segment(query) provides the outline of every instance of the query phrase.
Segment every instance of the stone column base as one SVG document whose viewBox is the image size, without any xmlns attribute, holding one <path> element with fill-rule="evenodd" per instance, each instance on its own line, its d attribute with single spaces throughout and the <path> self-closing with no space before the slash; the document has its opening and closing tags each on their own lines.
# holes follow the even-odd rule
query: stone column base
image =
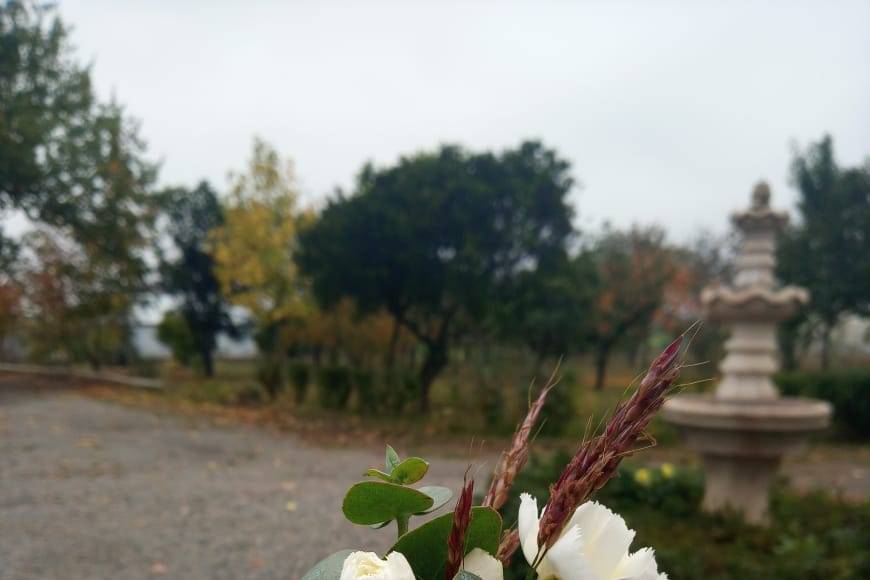
<svg viewBox="0 0 870 580">
<path fill-rule="evenodd" d="M 781 460 L 775 457 L 730 456 L 703 454 L 703 459 L 706 475 L 706 487 L 702 508 L 708 512 L 716 512 L 729 508 L 743 514 L 746 521 L 756 524 L 764 524 L 768 523 L 769 488 L 774 482 Z"/>
</svg>

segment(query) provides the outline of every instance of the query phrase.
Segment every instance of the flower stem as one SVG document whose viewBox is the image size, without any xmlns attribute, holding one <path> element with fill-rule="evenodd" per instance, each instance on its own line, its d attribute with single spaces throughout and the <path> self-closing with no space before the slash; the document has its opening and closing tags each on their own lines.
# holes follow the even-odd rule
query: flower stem
<svg viewBox="0 0 870 580">
<path fill-rule="evenodd" d="M 409 523 L 410 515 L 398 516 L 396 520 L 397 526 L 397 539 L 401 537 L 408 532 Z"/>
</svg>

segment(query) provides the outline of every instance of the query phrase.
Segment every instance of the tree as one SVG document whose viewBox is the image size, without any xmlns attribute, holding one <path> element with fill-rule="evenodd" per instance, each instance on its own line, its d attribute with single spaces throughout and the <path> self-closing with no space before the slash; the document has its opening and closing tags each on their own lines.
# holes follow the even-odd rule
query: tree
<svg viewBox="0 0 870 580">
<path fill-rule="evenodd" d="M 73 60 L 65 26 L 47 5 L 11 0 L 0 5 L 0 210 L 16 207 L 44 226 L 30 239 L 36 264 L 45 259 L 61 278 L 56 285 L 32 269 L 27 274 L 34 282 L 53 287 L 69 308 L 56 311 L 91 321 L 70 338 L 79 346 L 77 356 L 85 358 L 95 367 L 103 363 L 106 352 L 129 342 L 130 310 L 147 288 L 148 267 L 144 256 L 151 245 L 152 221 L 155 209 L 150 189 L 156 177 L 156 167 L 144 159 L 144 144 L 138 135 L 138 127 L 115 102 L 99 103 L 92 93 L 89 69 Z M 49 310 L 39 315 L 45 324 L 46 338 L 54 336 Z M 54 344 L 52 350 L 71 351 L 71 345 Z M 58 255 L 70 259 L 68 264 L 54 260 Z M 9 243 L 0 239 L 0 251 Z M 108 349 L 109 336 L 114 346 Z"/>
<path fill-rule="evenodd" d="M 125 117 L 119 105 L 98 106 L 89 122 L 87 145 L 81 152 L 88 157 L 88 169 L 74 179 L 75 193 L 79 211 L 62 225 L 42 226 L 25 240 L 33 259 L 28 271 L 25 292 L 37 330 L 33 333 L 40 352 L 47 356 L 61 351 L 73 360 L 86 360 L 94 369 L 113 361 L 121 362 L 128 357 L 131 331 L 131 310 L 148 289 L 148 266 L 144 257 L 152 244 L 152 227 L 155 205 L 150 189 L 157 170 L 143 159 L 144 146 L 138 137 L 136 125 Z"/>
<path fill-rule="evenodd" d="M 37 358 L 55 358 L 59 356 L 71 362 L 84 361 L 95 369 L 125 356 L 130 332 L 129 316 L 134 294 L 128 291 L 123 274 L 116 264 L 97 255 L 89 254 L 86 248 L 61 235 L 55 230 L 43 227 L 27 235 L 24 241 L 33 258 L 23 275 L 24 300 L 28 315 L 30 341 L 33 353 Z"/>
<path fill-rule="evenodd" d="M 22 208 L 32 218 L 55 224 L 65 223 L 80 211 L 74 202 L 76 180 L 88 165 L 85 153 L 94 104 L 89 69 L 76 63 L 72 58 L 66 28 L 59 18 L 51 16 L 52 9 L 33 3 L 14 0 L 0 4 L 0 209 L 11 206 Z"/>
<path fill-rule="evenodd" d="M 210 237 L 215 261 L 215 273 L 220 283 L 223 295 L 232 303 L 245 309 L 252 318 L 255 328 L 254 338 L 263 356 L 261 362 L 264 367 L 281 366 L 286 355 L 282 336 L 288 324 L 304 319 L 313 307 L 306 283 L 298 274 L 294 260 L 299 232 L 311 218 L 297 207 L 297 193 L 292 163 L 281 159 L 276 150 L 256 138 L 247 172 L 231 174 L 232 186 L 222 225 L 214 229 Z M 265 376 L 275 376 L 274 369 L 264 369 Z"/>
<path fill-rule="evenodd" d="M 634 227 L 625 233 L 608 227 L 596 241 L 591 250 L 598 274 L 599 290 L 596 301 L 595 320 L 591 339 L 595 349 L 595 388 L 600 390 L 604 387 L 609 357 L 614 347 L 624 340 L 634 331 L 648 327 L 663 300 L 664 288 L 673 275 L 672 257 L 665 243 L 664 231 L 656 227 Z"/>
<path fill-rule="evenodd" d="M 862 167 L 841 169 L 836 162 L 831 138 L 827 136 L 796 155 L 792 165 L 792 179 L 800 194 L 798 205 L 801 218 L 799 223 L 784 233 L 779 244 L 778 275 L 783 282 L 803 286 L 811 292 L 811 302 L 804 313 L 811 325 L 818 328 L 821 341 L 821 365 L 828 369 L 831 357 L 831 332 L 846 312 L 866 316 L 870 311 L 870 261 L 861 258 L 870 254 L 870 160 Z"/>
<path fill-rule="evenodd" d="M 376 170 L 370 163 L 361 170 L 353 195 L 339 194 L 329 201 L 317 222 L 301 236 L 300 266 L 311 278 L 315 294 L 325 306 L 350 297 L 364 313 L 385 310 L 426 348 L 419 374 L 421 411 L 427 412 L 431 383 L 447 364 L 450 343 L 492 310 L 494 299 L 525 268 L 533 267 L 545 256 L 563 251 L 571 229 L 571 213 L 565 198 L 572 185 L 568 163 L 539 143 L 528 142 L 499 154 L 471 153 L 453 145 L 403 158 L 394 166 Z"/>
<path fill-rule="evenodd" d="M 700 296 L 704 288 L 721 283 L 727 283 L 732 276 L 731 269 L 737 238 L 732 234 L 717 236 L 707 233 L 698 233 L 685 244 L 670 249 L 673 259 L 673 275 L 664 287 L 662 304 L 655 316 L 654 325 L 672 336 L 679 334 L 703 318 Z M 719 358 L 727 333 L 720 321 L 706 320 L 701 328 L 692 338 L 688 345 L 693 359 L 697 361 L 712 361 Z"/>
<path fill-rule="evenodd" d="M 542 364 L 549 357 L 558 357 L 571 354 L 585 347 L 590 336 L 597 289 L 597 273 L 588 253 L 582 253 L 576 257 L 560 256 L 540 264 L 533 270 L 526 270 L 519 273 L 515 283 L 509 291 L 499 314 L 502 333 L 509 338 L 524 344 L 536 355 L 535 376 L 539 372 Z"/>
<path fill-rule="evenodd" d="M 223 331 L 235 332 L 215 271 L 215 264 L 208 247 L 210 232 L 223 224 L 223 214 L 217 195 L 207 182 L 202 182 L 194 189 L 175 188 L 164 192 L 165 210 L 168 220 L 167 233 L 173 242 L 177 256 L 173 259 L 163 258 L 161 266 L 161 271 L 164 289 L 181 300 L 179 312 L 187 327 L 193 350 L 201 363 L 206 376 L 212 376 L 214 371 L 213 354 L 216 347 L 218 334 Z M 171 330 L 177 330 L 177 324 L 170 322 Z M 171 336 L 178 336 L 178 332 L 173 332 Z"/>
</svg>

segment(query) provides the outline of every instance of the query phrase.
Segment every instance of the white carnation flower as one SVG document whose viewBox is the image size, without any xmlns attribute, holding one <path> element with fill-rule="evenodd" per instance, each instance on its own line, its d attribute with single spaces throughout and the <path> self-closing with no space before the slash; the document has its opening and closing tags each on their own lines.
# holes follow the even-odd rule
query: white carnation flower
<svg viewBox="0 0 870 580">
<path fill-rule="evenodd" d="M 461 569 L 476 575 L 482 580 L 503 580 L 503 569 L 502 564 L 499 560 L 480 548 L 475 548 L 465 556 Z"/>
<path fill-rule="evenodd" d="M 407 560 L 401 553 L 395 552 L 390 553 L 385 559 L 380 559 L 376 553 L 370 552 L 357 551 L 352 553 L 345 559 L 339 580 L 416 580 L 410 565 Z"/>
<path fill-rule="evenodd" d="M 629 554 L 629 547 L 636 533 L 628 528 L 623 518 L 597 502 L 589 501 L 578 507 L 559 538 L 552 546 L 537 567 L 538 580 L 667 580 L 667 574 L 659 573 L 652 548 L 644 548 Z M 521 546 L 526 559 L 531 566 L 538 553 L 539 515 L 537 501 L 528 494 L 522 494 L 518 518 L 518 529 Z"/>
</svg>

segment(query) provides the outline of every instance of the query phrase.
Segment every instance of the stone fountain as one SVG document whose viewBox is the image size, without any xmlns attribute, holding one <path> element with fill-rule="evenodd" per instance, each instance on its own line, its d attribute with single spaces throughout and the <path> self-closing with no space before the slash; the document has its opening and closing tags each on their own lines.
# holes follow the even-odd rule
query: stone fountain
<svg viewBox="0 0 870 580">
<path fill-rule="evenodd" d="M 726 354 L 720 366 L 721 379 L 712 395 L 680 395 L 667 402 L 663 414 L 665 419 L 678 427 L 688 446 L 701 454 L 706 474 L 706 486 L 703 507 L 706 511 L 717 511 L 727 507 L 742 513 L 748 522 L 763 523 L 767 520 L 769 490 L 784 455 L 799 450 L 812 432 L 824 429 L 830 421 L 831 407 L 825 402 L 800 398 L 780 397 L 771 377 L 778 368 L 776 326 L 810 299 L 806 289 L 779 286 L 774 275 L 777 232 L 787 223 L 788 215 L 770 209 L 770 188 L 763 181 L 753 190 L 751 208 L 732 215 L 732 221 L 742 234 L 732 286 L 713 286 L 702 290 L 701 299 L 707 319 L 722 321 L 731 332 L 725 347 Z"/>
</svg>

